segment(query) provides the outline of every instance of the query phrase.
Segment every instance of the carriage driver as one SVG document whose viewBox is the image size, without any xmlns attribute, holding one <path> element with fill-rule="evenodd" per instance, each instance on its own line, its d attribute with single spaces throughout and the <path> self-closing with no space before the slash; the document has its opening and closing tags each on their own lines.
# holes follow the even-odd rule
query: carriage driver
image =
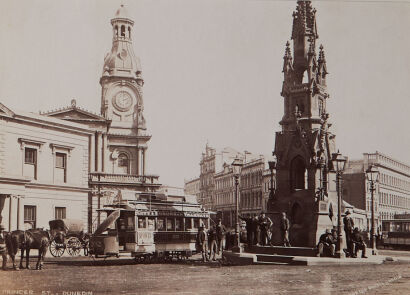
<svg viewBox="0 0 410 295">
<path fill-rule="evenodd" d="M 0 225 L 0 253 L 2 257 L 2 269 L 5 270 L 6 270 L 7 258 L 7 250 L 6 246 L 5 237 L 3 232 L 5 229 L 3 225 L 1 223 Z"/>
</svg>

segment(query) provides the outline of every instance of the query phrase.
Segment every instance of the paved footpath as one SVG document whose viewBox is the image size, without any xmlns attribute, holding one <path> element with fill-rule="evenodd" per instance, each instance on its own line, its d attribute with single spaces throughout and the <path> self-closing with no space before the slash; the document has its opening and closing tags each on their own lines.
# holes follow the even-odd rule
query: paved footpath
<svg viewBox="0 0 410 295">
<path fill-rule="evenodd" d="M 94 263 L 87 257 L 46 258 L 45 270 L 0 271 L 0 294 L 47 294 L 51 295 L 116 294 L 410 294 L 410 263 L 391 262 L 380 265 L 340 266 L 295 266 L 275 265 L 223 266 L 217 262 L 203 264 L 197 260 L 160 264 L 135 264 L 129 259 L 111 259 Z M 36 259 L 32 259 L 33 267 Z"/>
</svg>

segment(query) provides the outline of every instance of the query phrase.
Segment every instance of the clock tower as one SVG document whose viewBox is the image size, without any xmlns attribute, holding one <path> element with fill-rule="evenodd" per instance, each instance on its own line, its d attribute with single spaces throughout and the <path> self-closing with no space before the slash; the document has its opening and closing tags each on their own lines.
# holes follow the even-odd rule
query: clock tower
<svg viewBox="0 0 410 295">
<path fill-rule="evenodd" d="M 143 87 L 144 83 L 140 61 L 136 56 L 133 49 L 132 37 L 134 21 L 129 16 L 124 6 L 122 4 L 111 21 L 112 29 L 112 50 L 105 56 L 102 76 L 100 82 L 102 88 L 101 105 L 101 115 L 111 122 L 106 135 L 107 147 L 105 163 L 104 172 L 139 175 L 145 175 L 146 166 L 145 161 L 146 156 L 147 144 L 151 136 L 147 134 L 145 119 L 143 115 L 144 106 L 143 101 Z"/>
</svg>

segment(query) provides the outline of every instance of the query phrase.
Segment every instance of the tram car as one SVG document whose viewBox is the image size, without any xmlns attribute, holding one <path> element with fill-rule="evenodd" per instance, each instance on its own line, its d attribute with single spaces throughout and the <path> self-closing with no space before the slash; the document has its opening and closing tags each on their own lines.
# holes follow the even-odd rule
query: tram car
<svg viewBox="0 0 410 295">
<path fill-rule="evenodd" d="M 138 261 L 157 259 L 165 260 L 180 259 L 185 259 L 191 256 L 196 250 L 196 238 L 200 224 L 209 229 L 211 212 L 205 211 L 197 201 L 195 196 L 171 196 L 159 193 L 141 193 L 136 195 L 134 200 L 121 201 L 107 206 L 100 210 L 101 214 L 106 214 L 107 218 L 97 229 L 90 239 L 89 254 L 93 257 L 123 256 L 131 255 Z"/>
<path fill-rule="evenodd" d="M 408 216 L 404 216 L 408 218 L 403 218 L 388 220 L 382 220 L 382 245 L 386 248 L 403 249 L 410 250 L 410 215 Z"/>
</svg>

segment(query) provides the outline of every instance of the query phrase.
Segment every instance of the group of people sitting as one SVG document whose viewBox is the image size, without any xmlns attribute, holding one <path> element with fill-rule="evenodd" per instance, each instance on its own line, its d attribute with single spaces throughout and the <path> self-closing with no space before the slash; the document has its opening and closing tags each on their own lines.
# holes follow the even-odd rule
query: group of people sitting
<svg viewBox="0 0 410 295">
<path fill-rule="evenodd" d="M 336 245 L 338 240 L 338 237 L 336 229 L 331 229 L 333 230 L 326 229 L 325 233 L 320 236 L 319 241 L 317 246 L 318 248 L 318 257 L 328 256 L 332 257 L 335 256 Z M 359 228 L 355 227 L 348 243 L 350 242 L 352 243 L 351 252 L 345 251 L 348 257 L 356 258 L 359 250 L 362 250 L 362 258 L 366 258 L 366 245 L 361 234 L 360 235 Z"/>
</svg>

